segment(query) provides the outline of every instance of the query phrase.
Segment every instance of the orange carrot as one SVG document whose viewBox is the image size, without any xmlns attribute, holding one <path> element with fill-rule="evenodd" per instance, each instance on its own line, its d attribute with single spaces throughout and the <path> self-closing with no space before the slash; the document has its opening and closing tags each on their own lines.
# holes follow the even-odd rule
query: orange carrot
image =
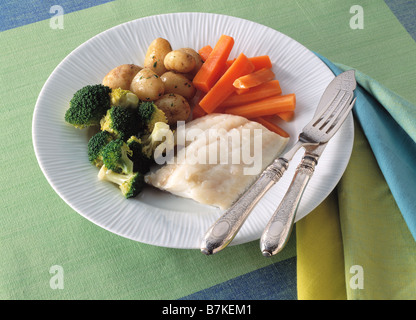
<svg viewBox="0 0 416 320">
<path fill-rule="evenodd" d="M 267 82 L 256 87 L 250 88 L 247 92 L 239 94 L 235 93 L 229 96 L 221 105 L 221 107 L 229 107 L 236 106 L 249 103 L 254 101 L 259 100 L 273 96 L 280 95 L 282 91 L 278 80 L 273 80 L 268 82 Z"/>
<path fill-rule="evenodd" d="M 281 118 L 283 120 L 287 122 L 291 121 L 292 119 L 293 121 L 294 115 L 294 111 L 289 111 L 285 112 L 281 112 L 276 115 Z"/>
<path fill-rule="evenodd" d="M 229 68 L 236 59 L 234 58 L 235 59 L 227 60 L 226 63 L 226 67 Z"/>
<path fill-rule="evenodd" d="M 230 66 L 234 63 L 235 59 L 236 58 L 230 60 L 226 60 L 228 61 L 224 64 L 228 67 L 226 68 L 232 67 Z"/>
<path fill-rule="evenodd" d="M 274 72 L 271 69 L 263 68 L 259 70 L 258 70 L 246 75 L 239 78 L 234 81 L 233 86 L 238 89 L 247 89 L 258 86 L 259 85 L 266 82 L 273 80 L 275 76 Z"/>
<path fill-rule="evenodd" d="M 206 115 L 207 114 L 202 108 L 199 104 L 196 104 L 193 109 L 192 115 L 192 119 L 196 119 Z"/>
<path fill-rule="evenodd" d="M 199 92 L 199 96 L 197 97 L 195 105 L 192 111 L 192 119 L 196 119 L 201 117 L 207 114 L 202 108 L 200 105 L 200 102 L 205 95 L 205 93 L 201 92 Z"/>
<path fill-rule="evenodd" d="M 224 112 L 230 114 L 242 116 L 248 118 L 255 118 L 264 116 L 278 114 L 279 112 L 294 111 L 296 103 L 296 98 L 295 94 L 288 94 L 286 95 L 278 96 L 274 96 L 260 100 L 254 101 L 254 102 L 238 106 L 226 108 Z"/>
<path fill-rule="evenodd" d="M 250 57 L 249 59 L 253 64 L 255 68 L 255 71 L 259 70 L 263 68 L 267 68 L 271 69 L 272 68 L 272 64 L 269 56 L 267 55 L 262 55 L 264 56 L 260 56 Z M 236 59 L 231 59 L 226 62 L 227 67 L 230 67 L 231 65 L 235 60 Z"/>
<path fill-rule="evenodd" d="M 243 75 L 253 72 L 254 67 L 247 57 L 241 53 L 233 64 L 215 84 L 212 89 L 208 91 L 204 97 L 200 102 L 200 106 L 208 113 L 212 113 L 222 102 L 235 92 L 235 87 L 234 89 L 233 83 L 235 80 Z"/>
<path fill-rule="evenodd" d="M 240 94 L 247 93 L 249 90 L 249 88 L 242 88 L 238 89 L 235 89 L 235 92 L 240 95 Z"/>
<path fill-rule="evenodd" d="M 283 137 L 287 138 L 291 136 L 284 130 L 280 127 L 274 123 L 261 117 L 258 117 L 258 118 L 251 119 L 261 124 L 265 127 L 271 131 L 276 133 Z"/>
<path fill-rule="evenodd" d="M 209 45 L 207 45 L 202 48 L 198 50 L 198 52 L 201 58 L 204 62 L 206 61 L 209 55 L 212 51 L 213 50 L 211 46 Z"/>
<path fill-rule="evenodd" d="M 225 64 L 234 45 L 234 39 L 231 37 L 226 35 L 222 35 L 209 55 L 207 59 L 202 66 L 193 79 L 193 83 L 196 88 L 203 92 L 207 92 L 211 89 L 221 76 L 222 71 L 223 72 Z"/>
<path fill-rule="evenodd" d="M 272 68 L 272 64 L 269 56 L 267 55 L 262 55 L 264 56 L 259 56 L 251 57 L 250 60 L 253 64 L 255 66 L 255 70 L 259 70 L 263 68 L 267 68 L 270 69 Z"/>
</svg>

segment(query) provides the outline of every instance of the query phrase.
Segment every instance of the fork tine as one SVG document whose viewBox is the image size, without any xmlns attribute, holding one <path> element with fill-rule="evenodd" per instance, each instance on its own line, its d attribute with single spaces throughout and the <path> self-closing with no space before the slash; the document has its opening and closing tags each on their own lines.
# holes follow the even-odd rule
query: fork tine
<svg viewBox="0 0 416 320">
<path fill-rule="evenodd" d="M 356 101 L 356 96 L 354 99 L 342 113 L 340 116 L 341 116 L 334 125 L 327 130 L 326 133 L 328 133 L 331 131 L 332 131 L 336 132 L 343 123 L 349 114 L 349 112 L 353 107 Z"/>
<path fill-rule="evenodd" d="M 344 98 L 347 93 L 348 92 L 344 92 L 338 103 L 331 113 L 331 114 L 326 116 L 325 120 L 322 121 L 320 126 L 319 129 L 323 131 L 328 131 L 333 125 L 336 122 L 339 115 L 343 114 L 344 110 L 347 106 L 348 109 L 349 102 L 350 104 L 352 98 L 352 94 L 349 94 L 347 98 L 345 100 Z"/>
<path fill-rule="evenodd" d="M 343 100 L 344 97 L 347 92 L 345 91 L 341 91 L 342 94 L 337 103 L 331 106 L 320 120 L 320 121 L 315 124 L 321 129 L 333 118 L 334 111 L 337 112 L 340 108 L 339 106 Z M 340 91 L 337 95 L 338 98 Z M 341 109 L 343 107 L 342 105 Z"/>
<path fill-rule="evenodd" d="M 330 109 L 331 105 L 336 99 L 340 91 L 340 89 L 329 102 L 316 114 L 315 114 L 313 118 L 310 122 L 314 126 L 322 120 L 322 116 Z"/>
<path fill-rule="evenodd" d="M 329 104 L 320 112 L 319 117 L 318 116 L 314 117 L 315 121 L 313 124 L 313 126 L 317 127 L 321 130 L 333 117 L 334 114 L 344 107 L 345 107 L 345 102 L 344 97 L 348 92 L 349 91 L 339 90 Z M 340 107 L 341 102 L 342 103 L 344 104 Z M 333 102 L 338 101 L 335 103 Z"/>
</svg>

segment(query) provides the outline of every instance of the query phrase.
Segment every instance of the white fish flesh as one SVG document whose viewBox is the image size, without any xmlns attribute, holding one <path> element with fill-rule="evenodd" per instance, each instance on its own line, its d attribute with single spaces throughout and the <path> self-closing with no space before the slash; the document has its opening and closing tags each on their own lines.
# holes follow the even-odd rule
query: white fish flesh
<svg viewBox="0 0 416 320">
<path fill-rule="evenodd" d="M 146 175 L 144 180 L 150 185 L 178 196 L 192 199 L 200 203 L 211 205 L 224 209 L 229 208 L 238 198 L 255 180 L 258 176 L 285 148 L 289 140 L 267 129 L 258 123 L 239 116 L 224 114 L 210 114 L 187 123 L 182 127 L 178 127 L 176 131 L 176 138 L 179 147 L 174 157 L 164 164 Z"/>
</svg>

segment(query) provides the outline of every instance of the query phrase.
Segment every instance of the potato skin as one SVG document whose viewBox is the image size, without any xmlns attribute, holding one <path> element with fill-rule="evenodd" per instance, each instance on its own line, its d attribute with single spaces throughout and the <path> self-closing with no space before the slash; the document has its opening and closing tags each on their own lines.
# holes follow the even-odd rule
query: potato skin
<svg viewBox="0 0 416 320">
<path fill-rule="evenodd" d="M 191 110 L 189 104 L 185 98 L 178 94 L 170 93 L 164 95 L 159 99 L 154 102 L 156 106 L 164 112 L 168 120 L 168 124 L 171 126 L 176 126 L 178 121 L 185 121 L 189 118 Z"/>
<path fill-rule="evenodd" d="M 193 56 L 192 55 L 181 50 L 173 50 L 166 55 L 164 60 L 164 64 L 167 70 L 173 70 L 180 73 L 186 73 L 190 72 L 195 68 L 196 62 Z"/>
<path fill-rule="evenodd" d="M 161 80 L 163 81 L 165 89 L 165 94 L 171 93 L 175 93 L 180 95 L 187 99 L 187 100 L 191 100 L 194 96 L 196 92 L 196 90 L 191 80 L 188 79 L 185 75 L 171 71 L 168 71 L 161 75 Z"/>
<path fill-rule="evenodd" d="M 158 75 L 152 70 L 148 68 L 144 68 L 138 72 L 131 82 L 130 91 L 137 95 L 140 100 L 145 101 L 152 101 L 157 99 L 161 97 L 164 93 L 164 85 L 162 81 Z"/>
<path fill-rule="evenodd" d="M 199 54 L 198 52 L 191 48 L 182 48 L 178 50 L 180 50 L 192 55 L 195 60 L 196 63 L 194 69 L 189 72 L 193 77 L 199 70 L 202 67 L 203 63 L 202 59 Z"/>
<path fill-rule="evenodd" d="M 161 75 L 168 70 L 165 68 L 164 61 L 165 57 L 168 53 L 172 51 L 172 48 L 168 40 L 161 38 L 157 38 L 152 41 L 147 50 L 146 55 L 144 61 L 144 67 L 153 70 L 156 74 Z"/>
<path fill-rule="evenodd" d="M 120 88 L 126 90 L 130 90 L 130 85 L 132 80 L 135 76 L 135 75 L 143 68 L 139 66 L 134 64 L 124 64 L 114 68 L 110 71 L 107 74 L 102 80 L 102 84 L 111 88 L 114 89 Z"/>
</svg>

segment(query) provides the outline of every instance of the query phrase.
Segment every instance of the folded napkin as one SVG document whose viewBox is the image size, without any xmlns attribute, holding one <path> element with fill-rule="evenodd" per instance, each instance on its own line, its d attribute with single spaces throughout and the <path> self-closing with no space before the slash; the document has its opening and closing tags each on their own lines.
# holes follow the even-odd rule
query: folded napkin
<svg viewBox="0 0 416 320">
<path fill-rule="evenodd" d="M 416 107 L 361 72 L 356 71 L 357 87 L 356 92 L 357 100 L 353 110 L 355 122 L 355 134 L 353 150 L 349 164 L 336 190 L 313 212 L 297 223 L 296 230 L 297 251 L 298 299 L 416 299 L 416 205 L 413 199 L 414 190 L 416 190 L 416 170 L 412 165 L 416 156 Z M 322 56 L 318 55 L 336 75 L 351 68 L 340 64 L 334 64 Z"/>
</svg>

